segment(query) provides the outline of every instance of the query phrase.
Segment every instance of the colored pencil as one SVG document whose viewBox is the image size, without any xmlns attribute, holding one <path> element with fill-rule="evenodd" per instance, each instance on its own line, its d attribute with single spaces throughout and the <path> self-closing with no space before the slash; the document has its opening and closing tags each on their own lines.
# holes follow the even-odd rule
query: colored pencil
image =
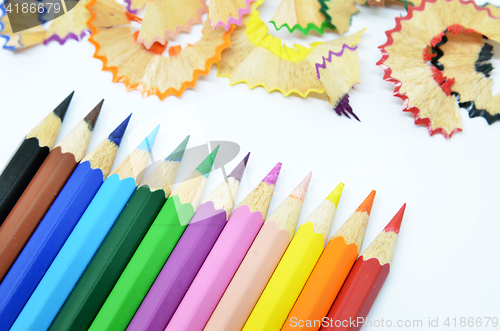
<svg viewBox="0 0 500 331">
<path fill-rule="evenodd" d="M 151 133 L 115 170 L 104 182 L 61 249 L 16 320 L 11 330 L 47 330 L 78 280 L 132 194 L 141 178 L 148 161 L 151 149 L 154 143 L 158 129 L 158 126 Z"/>
<path fill-rule="evenodd" d="M 51 331 L 62 330 L 87 330 L 118 279 L 155 218 L 169 196 L 189 139 L 189 135 L 141 184 L 134 193 L 103 242 L 49 329 Z"/>
<path fill-rule="evenodd" d="M 55 142 L 61 127 L 61 125 L 74 93 L 73 92 L 64 100 L 41 122 L 28 134 L 7 165 L 0 176 L 0 227 L 48 155 Z"/>
<path fill-rule="evenodd" d="M 372 191 L 369 195 L 350 217 L 331 238 L 325 250 L 316 265 L 287 319 L 282 329 L 283 331 L 300 330 L 318 330 L 321 326 L 322 320 L 326 316 L 360 252 L 376 192 Z"/>
<path fill-rule="evenodd" d="M 245 325 L 244 330 L 260 330 L 279 331 L 286 319 L 322 252 L 329 234 L 344 184 L 341 183 L 317 208 L 305 221 L 299 228 L 287 249 L 258 301 Z"/>
<path fill-rule="evenodd" d="M 188 290 L 174 316 L 179 316 L 189 330 L 202 330 L 215 308 L 262 225 L 268 210 L 282 163 L 278 163 L 253 191 L 245 198 L 235 210 L 213 247 Z"/>
<path fill-rule="evenodd" d="M 201 205 L 183 234 L 128 327 L 127 330 L 139 331 L 144 330 L 162 330 L 166 327 L 203 262 L 210 251 L 231 214 L 239 187 L 249 155 L 249 153 L 244 159 L 208 197 Z M 173 329 L 180 330 L 180 328 L 174 325 Z M 172 322 L 167 329 L 171 329 Z"/>
<path fill-rule="evenodd" d="M 89 331 L 125 330 L 177 243 L 198 208 L 219 147 L 217 147 L 172 193 L 160 211 L 118 280 L 90 327 Z"/>
<path fill-rule="evenodd" d="M 219 321 L 224 321 L 217 330 L 241 330 L 245 323 L 292 238 L 297 224 L 312 173 L 309 173 L 306 177 L 266 220 L 263 225 L 230 283 L 219 303 L 214 314 L 218 314 Z M 206 326 L 211 328 L 214 326 Z"/>
<path fill-rule="evenodd" d="M 99 145 L 81 161 L 72 175 L 30 239 L 0 286 L 0 331 L 8 330 L 12 325 L 68 237 L 108 174 L 110 170 L 129 120 L 130 116 L 122 123 Z"/>
<path fill-rule="evenodd" d="M 389 273 L 406 205 L 405 204 L 384 229 L 356 261 L 324 322 L 326 325 L 320 330 L 344 330 L 355 331 L 361 328 Z"/>
<path fill-rule="evenodd" d="M 13 208 L 0 229 L 0 274 L 1 282 L 14 262 L 45 215 L 48 210 L 86 152 L 90 139 L 102 105 L 102 100 L 49 154 L 26 189 Z"/>
</svg>

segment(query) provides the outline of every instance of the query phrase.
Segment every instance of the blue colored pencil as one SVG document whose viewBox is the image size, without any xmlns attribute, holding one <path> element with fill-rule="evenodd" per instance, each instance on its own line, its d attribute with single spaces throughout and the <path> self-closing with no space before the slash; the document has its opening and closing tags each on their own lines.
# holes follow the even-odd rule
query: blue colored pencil
<svg viewBox="0 0 500 331">
<path fill-rule="evenodd" d="M 151 133 L 117 168 L 104 182 L 60 251 L 17 318 L 10 330 L 47 330 L 102 242 L 122 210 L 140 182 L 159 128 L 159 125 Z"/>
<path fill-rule="evenodd" d="M 12 325 L 75 226 L 109 173 L 130 118 L 130 115 L 107 138 L 82 160 L 43 219 L 12 267 L 0 285 L 0 331 L 7 331 Z"/>
</svg>

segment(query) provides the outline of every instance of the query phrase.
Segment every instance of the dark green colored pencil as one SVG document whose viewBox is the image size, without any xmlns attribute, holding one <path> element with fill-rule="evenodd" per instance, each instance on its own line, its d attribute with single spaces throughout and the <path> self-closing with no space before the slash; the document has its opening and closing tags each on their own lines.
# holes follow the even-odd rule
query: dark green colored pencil
<svg viewBox="0 0 500 331">
<path fill-rule="evenodd" d="M 60 330 L 87 330 L 110 292 L 152 223 L 168 198 L 182 159 L 189 137 L 189 135 L 144 181 L 136 190 L 105 239 L 50 327 L 49 331 Z"/>
</svg>

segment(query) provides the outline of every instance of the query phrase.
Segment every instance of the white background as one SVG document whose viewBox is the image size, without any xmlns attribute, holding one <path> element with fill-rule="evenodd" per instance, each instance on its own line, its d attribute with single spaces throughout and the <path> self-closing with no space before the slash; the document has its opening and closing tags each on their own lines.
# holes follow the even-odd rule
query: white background
<svg viewBox="0 0 500 331">
<path fill-rule="evenodd" d="M 498 308 L 500 263 L 498 258 L 500 223 L 499 211 L 500 193 L 499 154 L 500 122 L 489 126 L 483 118 L 470 119 L 462 109 L 463 132 L 455 134 L 449 142 L 440 134 L 430 137 L 425 126 L 414 126 L 412 114 L 402 112 L 401 101 L 393 96 L 393 85 L 382 80 L 383 71 L 374 64 L 382 57 L 377 47 L 386 41 L 385 31 L 395 27 L 394 17 L 405 14 L 404 8 L 396 6 L 388 9 L 360 7 L 360 13 L 354 17 L 349 34 L 366 27 L 359 50 L 363 83 L 350 93 L 351 104 L 362 123 L 337 116 L 328 104 L 324 95 L 314 94 L 305 99 L 295 96 L 285 97 L 279 92 L 268 93 L 261 87 L 250 90 L 245 83 L 230 87 L 228 78 L 217 78 L 215 65 L 209 75 L 200 78 L 195 89 L 188 89 L 180 99 L 172 95 L 162 102 L 155 96 L 143 99 L 138 91 L 126 92 L 124 84 L 110 82 L 113 74 L 101 71 L 102 62 L 92 57 L 95 47 L 86 40 L 79 43 L 72 40 L 62 47 L 54 41 L 47 46 L 39 45 L 16 54 L 5 50 L 0 50 L 0 169 L 4 166 L 26 134 L 72 90 L 76 92 L 59 136 L 58 141 L 102 98 L 106 99 L 89 148 L 89 152 L 130 112 L 134 113 L 116 161 L 115 166 L 142 140 L 144 135 L 158 123 L 163 124 L 154 149 L 155 160 L 165 156 L 188 134 L 192 135 L 190 148 L 210 140 L 236 141 L 241 147 L 240 154 L 225 168 L 229 172 L 248 151 L 253 152 L 236 201 L 241 201 L 278 161 L 284 164 L 270 209 L 271 213 L 311 169 L 314 173 L 301 215 L 299 225 L 341 180 L 346 184 L 331 234 L 339 228 L 373 188 L 378 191 L 367 231 L 363 250 L 406 201 L 407 208 L 390 274 L 368 318 L 372 320 L 422 320 L 426 329 L 429 319 L 439 317 L 440 328 L 447 317 L 500 317 Z M 313 41 L 337 38 L 337 34 L 330 31 L 323 36 L 304 37 L 299 33 L 277 32 L 268 24 L 271 32 L 289 45 L 293 43 L 307 44 Z M 260 7 L 263 20 L 268 22 L 280 1 L 270 0 Z M 183 179 L 200 159 L 190 155 L 181 168 L 178 179 Z M 211 175 L 205 196 L 223 179 L 219 169 Z M 180 43 L 194 42 L 200 37 L 201 26 L 195 26 L 193 36 L 180 35 Z M 500 69 L 493 73 L 496 94 L 500 91 Z M 494 64 L 500 67 L 500 47 L 496 43 Z M 381 329 L 367 326 L 363 330 Z"/>
</svg>

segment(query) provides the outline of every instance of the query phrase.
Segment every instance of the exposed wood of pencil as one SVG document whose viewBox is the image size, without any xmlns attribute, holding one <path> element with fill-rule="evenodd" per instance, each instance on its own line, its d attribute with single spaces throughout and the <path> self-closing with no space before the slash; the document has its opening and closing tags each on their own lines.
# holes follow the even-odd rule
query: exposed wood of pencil
<svg viewBox="0 0 500 331">
<path fill-rule="evenodd" d="M 57 144 L 56 148 L 59 147 L 62 153 L 70 153 L 74 155 L 75 160 L 77 163 L 81 161 L 85 155 L 90 139 L 92 135 L 93 129 L 98 117 L 101 109 L 102 104 L 99 105 L 85 117 L 83 121 L 79 122 L 76 127 Z"/>
<path fill-rule="evenodd" d="M 138 184 L 142 180 L 144 173 L 145 167 L 148 161 L 149 157 L 149 152 L 144 150 L 134 149 L 130 155 L 109 175 L 111 176 L 117 174 L 121 180 L 128 178 L 133 178 Z"/>
<path fill-rule="evenodd" d="M 226 213 L 226 219 L 229 219 L 234 206 L 234 201 L 240 185 L 240 183 L 236 178 L 229 177 L 219 184 L 216 189 L 209 194 L 204 202 L 205 203 L 209 201 L 213 202 L 215 210 L 224 210 Z"/>
<path fill-rule="evenodd" d="M 343 191 L 344 184 L 340 183 L 336 188 L 326 199 L 322 201 L 320 205 L 308 216 L 304 222 L 304 224 L 311 223 L 313 227 L 315 233 L 322 235 L 325 243 L 328 238 L 329 234 L 338 205 L 339 200 L 341 195 Z"/>
<path fill-rule="evenodd" d="M 53 112 L 51 112 L 43 121 L 30 131 L 26 137 L 26 139 L 37 138 L 39 143 L 40 147 L 46 146 L 50 149 L 52 149 L 54 145 L 61 127 L 62 121 L 60 117 Z"/>
<path fill-rule="evenodd" d="M 279 230 L 286 230 L 290 236 L 290 240 L 293 238 L 302 206 L 302 202 L 305 197 L 305 195 L 313 172 L 310 172 L 299 185 L 290 195 L 276 210 L 270 217 L 266 219 L 265 223 L 273 222 L 277 225 Z M 301 202 L 300 204 L 297 204 L 297 199 L 294 198 L 298 198 Z M 294 208 L 290 207 L 294 206 Z"/>
<path fill-rule="evenodd" d="M 372 192 L 365 201 L 335 233 L 332 237 L 332 240 L 338 237 L 342 237 L 345 241 L 346 245 L 355 244 L 359 253 L 362 247 L 366 230 L 368 223 L 372 205 L 375 194 L 375 191 Z"/>
<path fill-rule="evenodd" d="M 267 213 L 270 205 L 274 190 L 275 186 L 268 184 L 264 182 L 260 182 L 256 188 L 248 195 L 245 198 L 237 207 L 238 208 L 244 205 L 248 206 L 252 213 L 257 212 L 261 212 L 263 220 L 266 219 Z"/>
<path fill-rule="evenodd" d="M 195 211 L 197 210 L 200 204 L 201 200 L 207 181 L 206 177 L 210 172 L 213 164 L 213 160 L 218 151 L 218 146 L 211 155 L 199 165 L 177 188 L 173 190 L 172 195 L 175 195 L 179 197 L 181 203 L 191 203 Z"/>
</svg>

